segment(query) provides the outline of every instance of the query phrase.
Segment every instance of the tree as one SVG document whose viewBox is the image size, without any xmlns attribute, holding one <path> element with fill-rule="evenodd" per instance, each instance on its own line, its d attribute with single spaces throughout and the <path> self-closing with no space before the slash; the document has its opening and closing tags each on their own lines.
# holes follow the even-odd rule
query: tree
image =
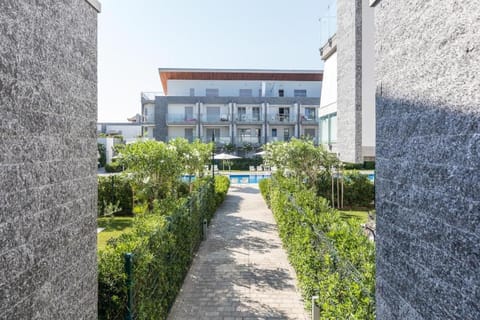
<svg viewBox="0 0 480 320">
<path fill-rule="evenodd" d="M 121 162 L 128 168 L 126 172 L 132 176 L 132 185 L 134 192 L 135 200 L 147 205 L 148 209 L 152 209 L 154 201 L 164 199 L 170 196 L 175 196 L 177 184 L 180 180 L 183 169 L 183 163 L 178 160 L 179 156 L 175 146 L 156 141 L 150 141 L 137 142 L 127 145 L 122 152 Z"/>
<path fill-rule="evenodd" d="M 265 154 L 263 157 L 265 164 L 276 168 L 279 173 L 283 175 L 288 175 L 298 179 L 299 182 L 305 183 L 311 187 L 315 185 L 316 180 L 323 175 L 330 176 L 332 165 L 335 165 L 339 162 L 335 155 L 331 154 L 321 146 L 315 147 L 312 141 L 292 138 L 290 142 L 277 142 L 269 143 L 264 146 Z"/>
</svg>

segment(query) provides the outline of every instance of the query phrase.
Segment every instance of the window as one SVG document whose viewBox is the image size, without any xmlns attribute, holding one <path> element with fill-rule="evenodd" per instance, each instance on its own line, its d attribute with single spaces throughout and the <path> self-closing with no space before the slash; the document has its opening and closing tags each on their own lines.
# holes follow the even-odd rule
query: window
<svg viewBox="0 0 480 320">
<path fill-rule="evenodd" d="M 252 97 L 252 89 L 240 89 L 239 92 L 239 96 L 242 97 Z"/>
<path fill-rule="evenodd" d="M 294 89 L 294 97 L 306 97 L 307 95 L 307 93 L 305 89 L 299 90 L 300 89 L 296 89 L 295 91 Z"/>
<path fill-rule="evenodd" d="M 213 89 L 206 89 L 206 96 L 209 97 L 218 97 L 219 95 L 219 89 L 215 88 L 211 88 Z"/>
<path fill-rule="evenodd" d="M 290 137 L 290 132 L 289 128 L 284 128 L 284 141 L 289 141 Z"/>
<path fill-rule="evenodd" d="M 285 90 L 281 89 L 277 91 L 279 92 L 278 93 L 279 97 L 284 97 L 284 91 Z"/>
<path fill-rule="evenodd" d="M 215 138 L 215 141 L 219 141 L 220 137 L 220 128 L 207 128 L 206 131 L 206 136 L 205 138 L 206 142 L 210 142 L 212 138 L 212 134 L 214 134 Z"/>
<path fill-rule="evenodd" d="M 272 128 L 272 137 L 277 137 L 277 129 L 276 128 Z"/>
<path fill-rule="evenodd" d="M 258 97 L 262 97 L 262 89 L 259 89 L 258 96 Z"/>
<path fill-rule="evenodd" d="M 207 121 L 219 121 L 220 119 L 220 107 L 208 107 L 206 108 L 207 114 Z"/>
<path fill-rule="evenodd" d="M 337 136 L 337 116 L 336 112 L 331 114 L 320 118 L 320 142 L 323 144 L 330 144 L 336 142 Z"/>
<path fill-rule="evenodd" d="M 306 108 L 305 109 L 305 120 L 315 120 L 315 108 L 308 107 Z"/>
<path fill-rule="evenodd" d="M 189 91 L 189 95 L 191 96 L 195 96 L 195 89 L 194 88 L 190 88 Z"/>
<path fill-rule="evenodd" d="M 315 135 L 316 131 L 315 128 L 305 128 L 304 131 L 304 137 L 307 138 L 314 138 L 316 134 Z"/>
<path fill-rule="evenodd" d="M 185 128 L 184 131 L 184 137 L 190 142 L 194 141 L 193 140 L 193 128 Z"/>
<path fill-rule="evenodd" d="M 260 108 L 258 107 L 253 107 L 252 110 L 252 115 L 253 121 L 260 121 Z"/>
<path fill-rule="evenodd" d="M 246 119 L 246 107 L 238 107 L 238 120 L 241 121 L 245 121 Z"/>
<path fill-rule="evenodd" d="M 186 106 L 185 109 L 185 120 L 188 121 L 192 121 L 194 119 L 193 112 L 193 107 L 191 106 Z"/>
</svg>

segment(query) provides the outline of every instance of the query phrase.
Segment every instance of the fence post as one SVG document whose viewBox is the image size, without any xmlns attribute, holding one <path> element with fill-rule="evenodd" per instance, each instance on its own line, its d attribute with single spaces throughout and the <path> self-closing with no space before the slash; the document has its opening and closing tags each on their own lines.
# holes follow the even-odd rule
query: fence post
<svg viewBox="0 0 480 320">
<path fill-rule="evenodd" d="M 207 219 L 203 219 L 203 239 L 206 240 L 207 238 L 207 230 L 208 226 Z"/>
<path fill-rule="evenodd" d="M 312 296 L 311 305 L 312 303 L 312 320 L 319 320 L 320 318 L 320 310 L 317 305 L 316 307 L 315 301 L 319 299 L 319 296 Z"/>
<path fill-rule="evenodd" d="M 131 253 L 125 253 L 124 257 L 125 259 L 125 272 L 127 277 L 126 281 L 127 291 L 127 305 L 125 317 L 126 320 L 133 320 L 133 271 L 133 254 Z"/>
</svg>

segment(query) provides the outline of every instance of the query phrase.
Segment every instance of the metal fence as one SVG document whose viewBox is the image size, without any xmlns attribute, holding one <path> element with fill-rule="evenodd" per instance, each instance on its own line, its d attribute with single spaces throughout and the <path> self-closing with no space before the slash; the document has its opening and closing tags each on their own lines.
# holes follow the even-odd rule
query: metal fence
<svg viewBox="0 0 480 320">
<path fill-rule="evenodd" d="M 124 254 L 125 281 L 126 299 L 125 315 L 121 317 L 129 320 L 136 319 L 162 319 L 168 312 L 183 281 L 193 257 L 206 233 L 206 226 L 212 215 L 212 203 L 215 203 L 213 184 L 208 182 L 197 191 L 192 192 L 186 203 L 167 217 L 165 225 L 157 230 L 146 239 L 147 244 L 138 246 L 135 250 Z"/>
</svg>

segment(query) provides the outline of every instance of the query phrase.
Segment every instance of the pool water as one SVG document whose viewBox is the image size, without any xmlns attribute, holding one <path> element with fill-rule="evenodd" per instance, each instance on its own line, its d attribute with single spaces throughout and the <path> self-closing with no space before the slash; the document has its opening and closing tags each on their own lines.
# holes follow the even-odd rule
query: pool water
<svg viewBox="0 0 480 320">
<path fill-rule="evenodd" d="M 229 175 L 230 180 L 231 184 L 255 184 L 259 182 L 261 180 L 266 178 L 270 178 L 270 175 Z"/>
</svg>

